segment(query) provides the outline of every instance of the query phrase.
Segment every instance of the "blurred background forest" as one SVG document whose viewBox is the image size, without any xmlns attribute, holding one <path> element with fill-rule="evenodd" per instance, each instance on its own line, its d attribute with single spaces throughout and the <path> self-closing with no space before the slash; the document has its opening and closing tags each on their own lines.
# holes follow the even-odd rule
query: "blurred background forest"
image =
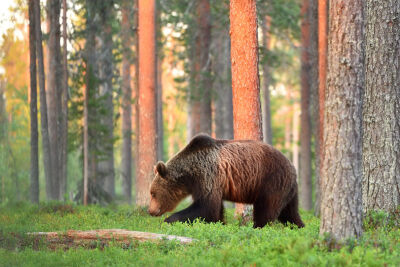
<svg viewBox="0 0 400 267">
<path fill-rule="evenodd" d="M 39 200 L 75 200 L 81 202 L 84 167 L 84 124 L 88 126 L 90 162 L 96 177 L 96 183 L 89 183 L 89 191 L 93 193 L 90 201 L 95 203 L 112 201 L 132 203 L 136 196 L 137 122 L 138 98 L 138 23 L 137 0 L 86 1 L 79 0 L 41 2 L 41 18 L 47 103 L 49 146 L 55 148 L 49 158 L 59 162 L 50 166 L 57 175 L 45 178 L 43 131 L 39 129 Z M 156 11 L 156 70 L 157 160 L 167 160 L 178 151 L 198 132 L 205 132 L 217 138 L 233 139 L 231 69 L 229 23 L 229 1 L 158 0 Z M 306 59 L 307 76 L 301 76 L 301 26 L 308 35 L 308 53 L 317 53 L 317 39 L 307 27 L 316 27 L 316 5 L 300 11 L 300 0 L 266 0 L 257 2 L 260 82 L 264 140 L 283 152 L 299 170 L 301 105 L 300 100 L 301 78 L 310 89 L 306 106 L 310 131 L 308 146 L 313 152 L 318 110 L 318 86 L 316 54 Z M 27 1 L 11 1 L 7 11 L 2 12 L 2 33 L 0 44 L 0 200 L 2 204 L 32 200 L 30 189 L 30 132 L 29 21 Z M 88 101 L 88 122 L 84 118 L 85 100 Z M 90 88 L 89 95 L 85 96 L 85 88 Z M 309 157 L 310 167 L 315 165 Z"/>
</svg>

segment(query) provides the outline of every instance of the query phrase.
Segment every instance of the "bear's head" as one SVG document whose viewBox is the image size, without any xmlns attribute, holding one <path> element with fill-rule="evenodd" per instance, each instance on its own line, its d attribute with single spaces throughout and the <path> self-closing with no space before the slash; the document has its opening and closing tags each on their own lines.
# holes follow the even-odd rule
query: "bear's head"
<svg viewBox="0 0 400 267">
<path fill-rule="evenodd" d="M 149 207 L 148 211 L 150 215 L 155 216 L 161 216 L 166 212 L 173 211 L 182 199 L 188 196 L 188 192 L 182 184 L 178 182 L 175 176 L 173 171 L 169 170 L 166 164 L 162 162 L 158 162 L 155 167 L 155 177 L 151 185 L 150 192 L 151 198 Z"/>
</svg>

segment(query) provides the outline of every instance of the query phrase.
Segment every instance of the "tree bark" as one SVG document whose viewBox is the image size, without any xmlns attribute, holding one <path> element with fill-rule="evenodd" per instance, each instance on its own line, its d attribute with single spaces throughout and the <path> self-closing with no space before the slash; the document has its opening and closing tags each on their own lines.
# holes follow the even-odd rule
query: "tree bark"
<svg viewBox="0 0 400 267">
<path fill-rule="evenodd" d="M 291 158 L 291 149 L 290 147 L 292 139 L 292 123 L 291 117 L 290 110 L 294 109 L 294 105 L 290 106 L 287 106 L 285 111 L 285 119 L 284 126 L 285 124 L 284 137 L 284 147 L 285 155 L 287 158 Z M 291 102 L 291 97 L 289 93 L 288 96 L 288 97 Z"/>
<path fill-rule="evenodd" d="M 35 28 L 34 5 L 34 0 L 29 0 L 29 40 L 30 62 L 30 150 L 30 197 L 32 203 L 39 203 L 39 168 L 38 145 L 38 126 L 37 103 L 37 79 L 36 56 L 36 49 Z M 3 97 L 2 92 L 0 94 L 1 101 Z M 0 112 L 3 110 L 0 106 Z"/>
<path fill-rule="evenodd" d="M 301 108 L 299 103 L 295 100 L 294 99 L 295 103 L 294 102 L 293 107 L 292 134 L 292 160 L 294 167 L 295 167 L 297 176 L 299 177 L 299 156 L 300 152 L 299 147 L 299 132 L 301 116 L 300 111 Z"/>
<path fill-rule="evenodd" d="M 189 96 L 189 117 L 190 115 L 189 137 L 191 138 L 197 134 L 202 132 L 211 135 L 212 130 L 211 91 L 211 81 L 210 76 L 211 64 L 209 55 L 210 51 L 211 33 L 211 22 L 210 5 L 209 0 L 200 0 L 196 2 L 196 30 L 194 41 L 191 58 L 192 69 L 191 78 L 191 86 Z"/>
<path fill-rule="evenodd" d="M 86 16 L 86 32 L 85 55 L 86 66 L 85 73 L 84 102 L 83 131 L 83 151 L 84 157 L 83 180 L 83 204 L 85 205 L 89 204 L 89 180 L 95 181 L 96 175 L 96 156 L 95 149 L 96 145 L 95 140 L 95 136 L 93 128 L 95 118 L 93 104 L 91 104 L 95 96 L 96 88 L 96 55 L 95 44 L 96 24 L 95 20 L 96 6 L 96 2 L 91 0 L 86 0 L 87 13 Z"/>
<path fill-rule="evenodd" d="M 311 41 L 310 22 L 312 10 L 311 0 L 303 0 L 301 12 L 302 19 L 301 26 L 301 39 L 302 44 L 301 59 L 301 120 L 300 143 L 300 179 L 300 197 L 300 205 L 304 210 L 312 210 L 312 190 L 311 167 L 311 127 L 310 104 L 310 92 L 312 80 L 311 71 Z"/>
<path fill-rule="evenodd" d="M 123 194 L 127 202 L 130 204 L 132 203 L 132 100 L 131 77 L 130 71 L 132 59 L 131 42 L 131 33 L 130 15 L 131 11 L 130 4 L 131 4 L 129 0 L 124 0 L 122 3 L 122 14 L 121 33 L 123 50 L 122 55 L 122 128 L 122 147 L 121 164 L 122 184 Z"/>
<path fill-rule="evenodd" d="M 329 5 L 330 9 L 328 54 L 328 68 L 324 118 L 324 152 L 321 176 L 321 189 L 322 187 L 320 233 L 329 233 L 335 238 L 340 240 L 351 237 L 359 237 L 362 233 L 362 104 L 364 81 L 364 39 L 363 26 L 364 22 L 363 1 L 330 0 Z"/>
<path fill-rule="evenodd" d="M 310 115 L 311 135 L 310 148 L 310 161 L 312 166 L 310 166 L 310 192 L 309 196 L 310 210 L 314 208 L 316 200 L 316 198 L 313 204 L 313 195 L 312 191 L 315 190 L 316 192 L 319 179 L 319 164 L 318 157 L 312 157 L 313 153 L 317 155 L 319 148 L 318 135 L 319 137 L 319 98 L 318 94 L 319 90 L 318 61 L 318 0 L 310 0 L 309 20 L 310 26 L 310 45 L 309 49 L 310 63 L 310 105 L 309 109 Z M 317 198 L 320 195 L 315 194 Z M 314 181 L 312 177 L 314 173 Z M 314 172 L 312 171 L 314 166 Z"/>
<path fill-rule="evenodd" d="M 327 40 L 328 32 L 328 0 L 318 0 L 318 78 L 319 76 L 318 83 L 318 117 L 317 136 L 315 137 L 316 143 L 316 190 L 315 213 L 317 216 L 320 214 L 321 192 L 320 180 L 323 160 L 323 150 L 324 142 L 323 138 L 324 118 L 325 94 L 326 87 L 327 59 L 327 50 L 328 38 Z"/>
<path fill-rule="evenodd" d="M 230 0 L 230 22 L 232 75 L 233 105 L 234 139 L 239 140 L 245 139 L 252 140 L 263 140 L 260 101 L 260 88 L 258 68 L 258 48 L 257 27 L 256 0 L 247 1 L 237 0 Z M 244 205 L 242 204 L 236 204 L 236 215 L 248 215 Z"/>
<path fill-rule="evenodd" d="M 137 176 L 139 153 L 139 35 L 139 29 L 138 31 L 139 23 L 139 12 L 138 10 L 139 0 L 133 0 L 133 7 L 135 16 L 133 20 L 133 26 L 135 30 L 133 40 L 133 47 L 135 54 L 133 61 L 133 66 L 132 77 L 133 81 L 132 84 L 133 88 L 132 93 L 133 94 L 132 98 L 134 99 L 133 106 L 133 125 L 132 130 L 134 134 L 133 136 L 134 152 L 133 164 L 135 172 L 135 179 L 131 181 L 135 185 L 131 185 L 135 188 L 135 199 L 138 191 L 137 188 Z"/>
<path fill-rule="evenodd" d="M 157 42 L 156 47 L 157 51 L 157 55 L 156 59 L 157 63 L 156 70 L 157 74 L 156 101 L 156 106 L 157 128 L 157 161 L 163 161 L 164 145 L 164 138 L 163 115 L 163 92 L 162 77 L 163 51 L 161 43 L 162 41 L 161 37 L 162 35 L 161 12 L 157 5 L 156 10 L 156 31 L 157 39 L 156 37 Z"/>
<path fill-rule="evenodd" d="M 50 147 L 52 163 L 51 167 L 52 169 L 52 188 L 48 195 L 48 200 L 60 200 L 60 186 L 61 154 L 62 152 L 60 148 L 61 124 L 62 126 L 61 117 L 62 115 L 61 110 L 62 78 L 62 63 L 60 41 L 61 32 L 60 29 L 60 11 L 61 5 L 60 0 L 47 0 L 47 21 L 49 32 L 48 48 L 47 81 L 47 88 L 46 92 L 47 96 L 48 120 Z"/>
<path fill-rule="evenodd" d="M 213 87 L 216 93 L 215 108 L 215 137 L 223 139 L 233 139 L 233 117 L 232 94 L 231 67 L 230 46 L 229 29 L 224 25 L 220 25 L 219 30 L 213 31 L 213 48 L 215 61 L 213 65 L 215 77 Z"/>
<path fill-rule="evenodd" d="M 101 31 L 97 35 L 99 56 L 98 60 L 99 78 L 99 98 L 97 99 L 100 103 L 104 111 L 100 118 L 101 125 L 104 126 L 104 137 L 103 142 L 97 144 L 100 151 L 101 155 L 98 159 L 97 164 L 97 175 L 98 183 L 102 185 L 103 189 L 113 198 L 115 197 L 115 192 L 114 149 L 114 122 L 113 87 L 112 83 L 113 75 L 113 53 L 112 55 L 113 45 L 111 23 L 113 12 L 114 1 L 98 1 L 98 7 L 100 19 L 99 23 Z"/>
<path fill-rule="evenodd" d="M 162 71 L 162 58 L 159 54 L 156 60 L 157 60 L 157 78 L 156 99 L 156 106 L 157 128 L 157 161 L 163 161 L 163 156 L 164 150 L 163 148 L 164 144 L 163 137 L 164 139 L 163 118 L 163 100 Z M 159 49 L 157 54 L 161 53 L 160 49 Z"/>
<path fill-rule="evenodd" d="M 273 140 L 272 129 L 271 113 L 270 100 L 270 90 L 269 92 L 270 79 L 269 62 L 265 61 L 262 65 L 263 69 L 263 84 L 262 88 L 263 94 L 263 101 L 264 101 L 263 105 L 264 109 L 263 124 L 263 130 L 264 142 L 272 145 Z M 271 24 L 271 17 L 266 15 L 263 19 L 261 23 L 262 27 L 262 34 L 263 38 L 262 43 L 263 43 L 264 51 L 267 54 L 270 49 L 270 36 L 269 32 Z"/>
<path fill-rule="evenodd" d="M 63 54 L 62 52 L 63 60 L 63 65 L 62 63 L 63 71 L 63 75 L 61 105 L 61 111 L 62 117 L 61 122 L 62 122 L 60 135 L 61 143 L 60 148 L 61 146 L 60 164 L 61 168 L 60 175 L 60 197 L 63 198 L 67 191 L 67 174 L 68 152 L 68 98 L 69 100 L 68 91 L 68 66 L 67 53 L 68 55 L 67 46 L 68 39 L 67 36 L 67 1 L 63 0 L 63 21 L 62 25 L 63 29 L 62 33 L 63 41 Z"/>
<path fill-rule="evenodd" d="M 366 75 L 366 87 L 364 96 L 363 125 L 364 132 L 363 145 L 363 170 L 364 174 L 363 187 L 363 194 L 364 212 L 372 210 L 383 210 L 387 212 L 393 212 L 400 206 L 400 66 L 399 62 L 400 56 L 400 26 L 399 22 L 400 6 L 400 0 L 379 1 L 375 0 L 367 0 L 366 5 Z"/>
<path fill-rule="evenodd" d="M 48 197 L 52 197 L 52 188 L 54 188 L 53 181 L 52 176 L 53 178 L 52 169 L 52 160 L 48 126 L 47 107 L 46 93 L 45 84 L 45 76 L 43 55 L 42 34 L 41 28 L 40 9 L 40 5 L 39 0 L 34 0 L 35 26 L 36 52 L 38 64 L 38 73 L 40 92 L 40 107 L 41 129 L 42 140 L 43 154 L 43 162 L 45 174 L 46 184 L 46 192 Z"/>
<path fill-rule="evenodd" d="M 150 196 L 149 192 L 150 186 L 153 176 L 153 168 L 156 162 L 156 101 L 155 97 L 156 81 L 156 63 L 155 8 L 156 10 L 155 0 L 139 0 L 139 65 L 139 129 L 138 156 L 136 196 L 136 203 L 140 206 L 146 206 L 149 204 Z"/>
</svg>

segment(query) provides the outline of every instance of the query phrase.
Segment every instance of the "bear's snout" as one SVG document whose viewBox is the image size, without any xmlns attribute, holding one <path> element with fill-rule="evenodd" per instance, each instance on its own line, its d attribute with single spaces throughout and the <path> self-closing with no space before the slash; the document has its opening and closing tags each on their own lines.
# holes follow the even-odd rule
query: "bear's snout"
<svg viewBox="0 0 400 267">
<path fill-rule="evenodd" d="M 159 216 L 160 214 L 160 209 L 149 209 L 148 212 L 151 216 Z"/>
</svg>

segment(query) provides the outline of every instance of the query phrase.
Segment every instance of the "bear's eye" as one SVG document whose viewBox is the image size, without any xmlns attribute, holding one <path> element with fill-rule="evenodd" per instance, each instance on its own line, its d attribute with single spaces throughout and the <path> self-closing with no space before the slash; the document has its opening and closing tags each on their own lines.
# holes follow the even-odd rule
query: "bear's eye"
<svg viewBox="0 0 400 267">
<path fill-rule="evenodd" d="M 153 191 L 151 194 L 151 197 L 155 198 L 155 193 Z"/>
</svg>

